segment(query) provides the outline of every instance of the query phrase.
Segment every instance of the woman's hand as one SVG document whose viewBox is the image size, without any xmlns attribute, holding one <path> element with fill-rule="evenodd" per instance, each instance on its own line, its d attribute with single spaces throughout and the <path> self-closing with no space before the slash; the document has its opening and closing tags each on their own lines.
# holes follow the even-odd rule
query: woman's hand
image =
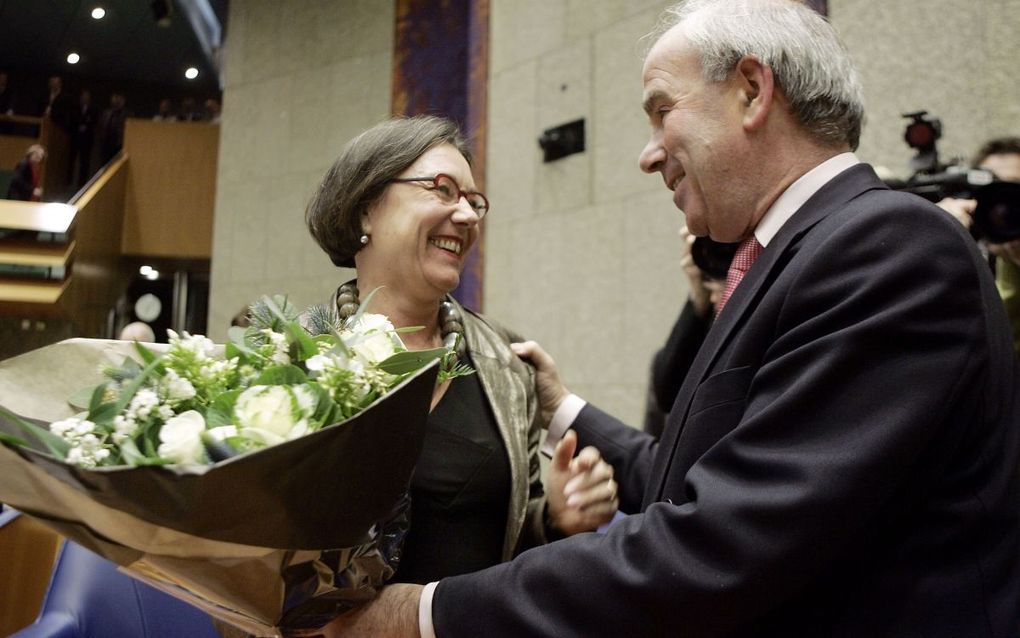
<svg viewBox="0 0 1020 638">
<path fill-rule="evenodd" d="M 565 536 L 596 529 L 613 518 L 619 504 L 617 497 L 617 485 L 613 478 L 613 468 L 601 458 L 599 451 L 593 447 L 586 447 L 573 459 L 577 444 L 577 434 L 570 429 L 558 444 L 555 450 L 549 470 L 546 487 L 549 522 L 555 531 Z"/>
</svg>

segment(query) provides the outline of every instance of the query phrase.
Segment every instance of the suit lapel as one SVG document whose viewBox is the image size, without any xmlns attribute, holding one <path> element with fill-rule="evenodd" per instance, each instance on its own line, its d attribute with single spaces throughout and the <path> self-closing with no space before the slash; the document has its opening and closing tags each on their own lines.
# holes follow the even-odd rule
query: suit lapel
<svg viewBox="0 0 1020 638">
<path fill-rule="evenodd" d="M 781 270 L 789 249 L 816 224 L 864 192 L 878 188 L 886 188 L 868 164 L 857 164 L 835 177 L 807 200 L 803 206 L 787 221 L 754 263 L 728 301 L 724 311 L 715 321 L 690 368 L 669 415 L 653 465 L 644 499 L 643 507 L 662 499 L 662 491 L 684 429 L 694 394 L 738 328 L 743 325 L 768 289 L 768 285 Z"/>
</svg>

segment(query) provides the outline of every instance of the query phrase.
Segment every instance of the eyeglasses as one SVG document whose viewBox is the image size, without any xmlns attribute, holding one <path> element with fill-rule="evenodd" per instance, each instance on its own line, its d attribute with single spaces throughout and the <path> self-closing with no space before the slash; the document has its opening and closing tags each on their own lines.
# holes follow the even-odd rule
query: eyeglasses
<svg viewBox="0 0 1020 638">
<path fill-rule="evenodd" d="M 480 219 L 484 218 L 489 209 L 489 204 L 485 195 L 479 192 L 461 190 L 456 181 L 447 174 L 440 173 L 433 177 L 412 177 L 391 179 L 390 182 L 404 183 L 413 182 L 432 182 L 432 187 L 426 186 L 429 190 L 434 191 L 443 203 L 451 205 L 457 204 L 462 197 L 466 199 L 469 205 Z"/>
</svg>

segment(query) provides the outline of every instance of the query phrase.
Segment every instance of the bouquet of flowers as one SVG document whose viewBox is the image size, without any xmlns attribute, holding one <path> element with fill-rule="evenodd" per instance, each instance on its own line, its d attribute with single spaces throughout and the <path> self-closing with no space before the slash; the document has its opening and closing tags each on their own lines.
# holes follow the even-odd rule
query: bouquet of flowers
<svg viewBox="0 0 1020 638">
<path fill-rule="evenodd" d="M 368 598 L 393 574 L 407 524 L 407 485 L 420 450 L 435 379 L 467 373 L 448 348 L 409 353 L 386 317 L 359 312 L 341 325 L 329 308 L 313 308 L 302 319 L 284 299 L 264 299 L 251 307 L 251 327 L 231 330 L 229 344 L 216 346 L 203 336 L 171 333 L 168 346 L 75 338 L 0 363 L 0 500 L 45 522 L 60 533 L 124 567 L 129 573 L 255 635 L 281 635 L 282 630 L 317 627 Z M 81 384 L 90 377 L 96 381 L 82 391 Z"/>
</svg>

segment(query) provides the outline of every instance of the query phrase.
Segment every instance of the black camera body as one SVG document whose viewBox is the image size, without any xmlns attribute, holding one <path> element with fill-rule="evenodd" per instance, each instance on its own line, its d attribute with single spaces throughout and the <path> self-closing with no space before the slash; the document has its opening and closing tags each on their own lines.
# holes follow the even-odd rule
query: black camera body
<svg viewBox="0 0 1020 638">
<path fill-rule="evenodd" d="M 908 145 L 917 150 L 917 154 L 911 161 L 912 177 L 906 181 L 889 180 L 885 183 L 896 190 L 913 193 L 935 203 L 945 198 L 972 199 L 977 200 L 977 206 L 973 213 L 971 231 L 975 239 L 984 239 L 992 243 L 1003 243 L 1020 238 L 1020 183 L 1000 181 L 989 171 L 978 169 L 968 169 L 958 166 L 945 166 L 939 162 L 936 143 L 941 135 L 941 122 L 936 118 L 928 117 L 926 110 L 903 115 L 911 119 L 906 128 L 904 138 Z"/>
<path fill-rule="evenodd" d="M 697 237 L 691 246 L 690 250 L 692 258 L 695 264 L 702 272 L 705 277 L 716 280 L 725 280 L 727 276 L 729 267 L 740 243 L 728 243 L 718 242 L 707 237 Z"/>
</svg>

